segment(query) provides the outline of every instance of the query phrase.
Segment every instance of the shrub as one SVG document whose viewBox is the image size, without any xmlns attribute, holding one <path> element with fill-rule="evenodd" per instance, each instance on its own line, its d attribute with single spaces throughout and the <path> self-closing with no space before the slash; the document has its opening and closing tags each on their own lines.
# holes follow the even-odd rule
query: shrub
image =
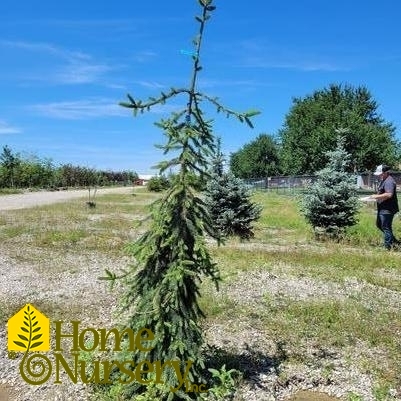
<svg viewBox="0 0 401 401">
<path fill-rule="evenodd" d="M 160 176 L 156 177 L 151 177 L 147 185 L 147 189 L 150 191 L 155 192 L 160 192 L 169 188 L 170 184 L 169 180 L 165 177 L 164 176 Z"/>
</svg>

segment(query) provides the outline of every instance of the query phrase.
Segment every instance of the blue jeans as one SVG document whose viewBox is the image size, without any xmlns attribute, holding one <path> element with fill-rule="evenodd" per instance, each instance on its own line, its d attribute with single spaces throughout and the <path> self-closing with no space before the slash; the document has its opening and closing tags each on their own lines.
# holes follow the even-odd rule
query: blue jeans
<svg viewBox="0 0 401 401">
<path fill-rule="evenodd" d="M 390 213 L 387 211 L 378 211 L 377 216 L 376 225 L 378 229 L 382 231 L 384 240 L 384 246 L 387 250 L 391 249 L 392 245 L 398 242 L 394 236 L 393 233 L 392 228 L 392 224 L 394 216 L 394 214 Z"/>
</svg>

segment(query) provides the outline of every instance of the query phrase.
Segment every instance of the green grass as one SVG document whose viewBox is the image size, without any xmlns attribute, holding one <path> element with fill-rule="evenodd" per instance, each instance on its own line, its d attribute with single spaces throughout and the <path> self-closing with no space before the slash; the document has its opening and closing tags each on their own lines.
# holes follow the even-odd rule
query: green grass
<svg viewBox="0 0 401 401">
<path fill-rule="evenodd" d="M 401 311 L 390 301 L 401 292 L 401 253 L 386 252 L 378 248 L 383 238 L 375 226 L 375 210 L 366 205 L 360 210 L 358 224 L 350 229 L 342 242 L 318 242 L 299 211 L 297 196 L 289 194 L 256 192 L 253 199 L 264 207 L 261 218 L 255 225 L 255 237 L 249 243 L 231 239 L 221 246 L 210 244 L 210 253 L 222 272 L 221 292 L 215 292 L 210 282 L 202 282 L 200 305 L 206 314 L 205 326 L 218 324 L 235 338 L 236 332 L 247 327 L 261 337 L 284 345 L 288 361 L 314 367 L 320 363 L 324 364 L 328 376 L 333 369 L 329 361 L 320 357 L 317 350 L 338 353 L 346 357 L 349 364 L 372 376 L 377 400 L 384 399 L 385 389 L 401 386 Z M 143 191 L 130 195 L 104 195 L 96 197 L 96 208 L 88 209 L 82 199 L 24 210 L 1 212 L 0 217 L 0 238 L 10 257 L 39 266 L 43 264 L 43 258 L 61 257 L 71 253 L 97 252 L 115 257 L 124 256 L 126 244 L 136 239 L 149 223 L 144 220 L 149 212 L 149 204 L 161 195 Z M 296 297 L 289 288 L 282 291 L 264 291 L 262 295 L 248 294 L 242 286 L 247 276 L 254 274 L 270 275 L 286 283 L 301 281 L 339 289 L 342 296 L 332 297 L 330 291 L 312 296 Z M 0 320 L 4 320 L 14 305 L 0 305 Z M 395 232 L 401 237 L 401 224 L 398 216 L 394 222 Z M 54 303 L 61 312 L 63 308 L 61 299 Z M 54 306 L 37 305 L 44 312 Z M 348 399 L 357 399 L 358 395 L 350 393 Z M 254 282 L 255 292 L 262 283 Z M 71 308 L 75 311 L 81 307 L 77 304 Z"/>
<path fill-rule="evenodd" d="M 270 193 L 256 192 L 254 196 L 254 201 L 264 206 L 261 218 L 258 222 L 258 225 L 267 226 L 272 228 L 296 230 L 305 234 L 307 230 L 307 225 L 305 221 L 299 213 L 297 208 L 298 198 L 293 196 L 276 194 L 275 192 Z"/>
<path fill-rule="evenodd" d="M 0 188 L 0 196 L 2 195 L 19 194 L 24 192 L 20 189 L 12 188 Z"/>
<path fill-rule="evenodd" d="M 244 320 L 264 337 L 286 344 L 289 360 L 316 365 L 316 356 L 311 357 L 307 350 L 311 343 L 318 348 L 339 350 L 348 349 L 350 362 L 355 364 L 364 372 L 371 372 L 376 383 L 382 383 L 380 388 L 401 386 L 401 369 L 399 362 L 401 355 L 400 337 L 394 333 L 401 333 L 401 310 L 395 310 L 381 294 L 399 294 L 401 290 L 401 253 L 387 252 L 379 248 L 382 242 L 381 233 L 375 228 L 375 210 L 365 205 L 360 211 L 357 225 L 351 228 L 342 242 L 316 242 L 310 228 L 299 213 L 297 198 L 284 194 L 268 193 L 255 193 L 255 200 L 264 207 L 261 219 L 256 226 L 256 237 L 246 245 L 230 239 L 223 247 L 212 247 L 212 255 L 220 267 L 223 279 L 222 289 L 236 285 L 240 287 L 245 273 L 266 272 L 281 279 L 298 280 L 308 280 L 312 283 L 326 283 L 344 290 L 343 299 L 331 299 L 330 295 L 293 300 L 291 290 L 286 293 L 265 294 L 259 303 L 239 306 L 227 295 L 219 296 L 206 284 L 202 304 L 208 316 L 208 323 L 218 322 L 228 327 Z M 370 292 L 349 292 L 349 282 L 365 286 Z M 353 348 L 360 349 L 362 343 L 364 350 L 361 357 L 352 359 Z M 394 222 L 395 232 L 399 234 L 401 226 L 398 217 Z M 375 359 L 367 350 L 376 350 L 380 357 Z M 222 307 L 225 301 L 228 308 Z"/>
<path fill-rule="evenodd" d="M 0 239 L 5 242 L 46 249 L 55 249 L 64 250 L 69 249 L 73 246 L 75 250 L 90 250 L 109 253 L 121 254 L 128 242 L 132 241 L 135 236 L 134 229 L 138 229 L 142 222 L 149 212 L 149 203 L 156 197 L 152 194 L 140 193 L 136 195 L 104 195 L 97 197 L 95 209 L 87 208 L 83 200 L 72 200 L 67 203 L 60 203 L 27 209 L 3 212 L 0 216 Z"/>
</svg>

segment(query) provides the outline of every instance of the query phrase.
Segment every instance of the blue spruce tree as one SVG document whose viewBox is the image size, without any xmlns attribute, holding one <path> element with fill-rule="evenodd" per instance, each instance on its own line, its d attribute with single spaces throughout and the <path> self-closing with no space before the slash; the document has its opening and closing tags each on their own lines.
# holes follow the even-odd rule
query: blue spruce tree
<svg viewBox="0 0 401 401">
<path fill-rule="evenodd" d="M 254 236 L 252 223 L 260 217 L 262 208 L 251 201 L 251 193 L 245 186 L 242 181 L 229 172 L 225 173 L 223 168 L 224 158 L 220 149 L 220 140 L 218 140 L 217 149 L 212 163 L 213 167 L 212 169 L 211 178 L 206 187 L 206 203 L 216 230 L 223 237 L 237 236 L 241 239 L 249 239 Z"/>
<path fill-rule="evenodd" d="M 340 136 L 338 140 L 336 149 L 333 151 L 325 152 L 329 160 L 326 166 L 317 173 L 317 180 L 309 188 L 308 192 L 303 198 L 301 202 L 301 210 L 306 219 L 313 227 L 316 235 L 334 239 L 338 239 L 342 237 L 348 227 L 352 226 L 357 223 L 356 215 L 359 207 L 354 176 L 346 171 L 347 167 L 350 162 L 350 155 L 344 150 L 344 139 Z"/>
</svg>

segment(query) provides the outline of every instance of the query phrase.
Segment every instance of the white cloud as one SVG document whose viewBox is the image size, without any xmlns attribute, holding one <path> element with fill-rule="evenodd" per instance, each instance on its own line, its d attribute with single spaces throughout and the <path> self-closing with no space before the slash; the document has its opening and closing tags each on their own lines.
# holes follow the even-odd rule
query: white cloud
<svg viewBox="0 0 401 401">
<path fill-rule="evenodd" d="M 65 59 L 69 60 L 84 59 L 88 59 L 91 57 L 84 53 L 75 51 L 66 50 L 48 43 L 38 42 L 14 41 L 0 40 L 0 45 L 12 48 L 25 50 L 30 52 L 43 53 L 49 54 Z"/>
<path fill-rule="evenodd" d="M 45 103 L 28 106 L 28 109 L 33 112 L 50 118 L 65 119 L 73 120 L 93 118 L 103 117 L 122 116 L 126 114 L 122 108 L 114 101 L 107 99 L 90 99 L 86 100 L 70 101 Z"/>
<path fill-rule="evenodd" d="M 1 40 L 0 45 L 16 49 L 20 49 L 32 53 L 41 53 L 54 59 L 49 61 L 48 65 L 53 62 L 52 70 L 40 75 L 30 75 L 25 78 L 33 81 L 42 81 L 49 82 L 53 84 L 83 84 L 103 81 L 105 74 L 119 67 L 109 65 L 103 62 L 97 62 L 91 55 L 78 51 L 73 51 L 58 47 L 48 43 L 16 41 L 7 41 Z"/>
<path fill-rule="evenodd" d="M 59 83 L 66 84 L 80 84 L 91 83 L 99 81 L 102 76 L 107 72 L 111 70 L 109 66 L 102 64 L 95 64 L 72 62 L 67 67 L 63 68 L 54 74 L 54 80 Z"/>
<path fill-rule="evenodd" d="M 155 59 L 153 58 L 157 57 L 157 53 L 153 51 L 140 51 L 142 52 L 137 52 L 133 57 L 135 61 L 140 63 L 144 63 L 151 59 Z"/>
<path fill-rule="evenodd" d="M 134 84 L 140 85 L 140 86 L 153 89 L 162 89 L 166 87 L 165 85 L 152 81 L 135 81 Z"/>
<path fill-rule="evenodd" d="M 0 135 L 5 134 L 14 134 L 23 132 L 18 128 L 10 125 L 5 121 L 4 120 L 0 120 Z"/>
<path fill-rule="evenodd" d="M 293 47 L 289 46 L 283 47 L 276 44 L 266 43 L 262 40 L 254 40 L 240 41 L 236 47 L 238 53 L 241 57 L 239 63 L 242 67 L 257 68 L 288 69 L 303 71 L 342 71 L 350 69 L 345 65 L 345 61 L 338 62 L 339 56 L 335 50 L 326 48 L 318 53 L 314 50 L 306 48 Z"/>
<path fill-rule="evenodd" d="M 50 118 L 74 120 L 122 116 L 129 117 L 130 113 L 113 99 L 88 99 L 86 100 L 70 101 L 47 103 L 37 104 L 28 106 L 28 110 L 34 113 Z M 165 106 L 154 106 L 151 110 L 152 113 L 159 114 L 170 112 L 173 110 L 177 111 L 177 106 L 163 105 Z"/>
<path fill-rule="evenodd" d="M 262 82 L 254 80 L 232 80 L 226 79 L 228 80 L 222 79 L 199 79 L 199 86 L 206 88 L 224 87 L 235 88 L 239 87 L 246 88 L 251 88 L 265 86 L 271 86 L 271 83 Z"/>
<path fill-rule="evenodd" d="M 295 59 L 279 60 L 281 59 L 272 60 L 268 58 L 249 57 L 249 58 L 243 61 L 242 65 L 247 67 L 256 68 L 290 69 L 304 71 L 342 71 L 346 69 L 337 64 L 333 63 L 310 59 L 310 60 Z"/>
</svg>

